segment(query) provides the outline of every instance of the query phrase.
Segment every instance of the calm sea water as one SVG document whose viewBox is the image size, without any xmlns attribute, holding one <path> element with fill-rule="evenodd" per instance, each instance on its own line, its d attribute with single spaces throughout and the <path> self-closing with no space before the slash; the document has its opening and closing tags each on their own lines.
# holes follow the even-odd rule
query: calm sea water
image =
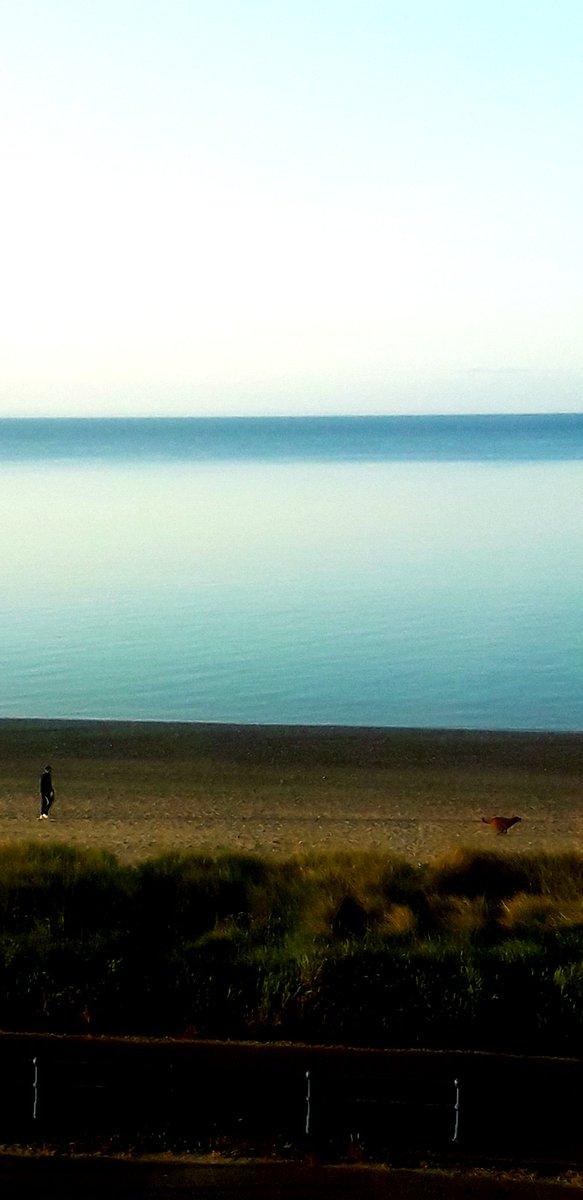
<svg viewBox="0 0 583 1200">
<path fill-rule="evenodd" d="M 372 418 L 86 421 L 0 421 L 0 481 L 2 573 L 0 596 L 0 716 L 12 716 L 523 729 L 583 729 L 583 415 L 558 417 Z"/>
</svg>

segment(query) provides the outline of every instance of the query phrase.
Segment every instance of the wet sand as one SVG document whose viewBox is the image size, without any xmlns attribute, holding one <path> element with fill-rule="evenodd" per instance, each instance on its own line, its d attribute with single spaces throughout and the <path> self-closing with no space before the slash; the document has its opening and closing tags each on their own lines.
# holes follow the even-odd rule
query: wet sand
<svg viewBox="0 0 583 1200">
<path fill-rule="evenodd" d="M 560 734 L 138 723 L 99 721 L 0 720 L 0 843 L 28 840 L 110 849 L 123 861 L 136 861 L 170 850 L 233 850 L 283 858 L 314 851 L 391 851 L 417 861 L 429 861 L 461 845 L 520 851 L 579 851 L 583 846 L 583 733 Z M 52 764 L 56 798 L 50 821 L 39 821 L 38 778 L 46 762 Z M 484 816 L 517 814 L 523 819 L 507 836 L 498 836 L 480 820 Z"/>
</svg>

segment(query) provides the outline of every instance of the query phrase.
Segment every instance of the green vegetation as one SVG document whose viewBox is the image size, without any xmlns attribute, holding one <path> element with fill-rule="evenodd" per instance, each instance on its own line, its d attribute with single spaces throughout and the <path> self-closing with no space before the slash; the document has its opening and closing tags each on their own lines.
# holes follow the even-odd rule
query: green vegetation
<svg viewBox="0 0 583 1200">
<path fill-rule="evenodd" d="M 80 852 L 69 847 L 26 844 L 0 846 L 0 1028 L 18 1030 L 298 1040 L 376 1046 L 487 1049 L 526 1053 L 582 1054 L 581 1007 L 583 1000 L 583 855 L 511 855 L 461 850 L 425 866 L 381 854 L 306 855 L 283 863 L 230 854 L 171 854 L 126 867 L 106 852 Z"/>
</svg>

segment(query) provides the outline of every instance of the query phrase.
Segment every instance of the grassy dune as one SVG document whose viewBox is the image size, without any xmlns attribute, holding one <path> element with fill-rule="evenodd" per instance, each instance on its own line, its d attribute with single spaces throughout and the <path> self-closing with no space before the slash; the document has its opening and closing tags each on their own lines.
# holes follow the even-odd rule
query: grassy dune
<svg viewBox="0 0 583 1200">
<path fill-rule="evenodd" d="M 284 861 L 241 855 L 167 854 L 126 866 L 106 851 L 81 851 L 60 845 L 40 846 L 35 842 L 6 845 L 0 852 L 0 1028 L 73 1032 L 279 1039 L 374 1046 L 509 1050 L 525 1053 L 581 1055 L 580 1009 L 583 993 L 583 855 L 529 855 L 460 850 L 424 866 L 388 854 L 313 854 Z"/>
</svg>

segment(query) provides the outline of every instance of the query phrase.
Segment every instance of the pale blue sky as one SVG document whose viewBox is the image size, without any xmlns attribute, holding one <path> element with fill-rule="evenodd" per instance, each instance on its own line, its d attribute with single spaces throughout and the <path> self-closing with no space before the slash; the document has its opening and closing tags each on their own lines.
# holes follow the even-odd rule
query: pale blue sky
<svg viewBox="0 0 583 1200">
<path fill-rule="evenodd" d="M 583 391 L 583 2 L 577 0 L 178 0 L 0 0 L 1 214 L 0 415 L 182 414 L 580 410 Z"/>
</svg>

